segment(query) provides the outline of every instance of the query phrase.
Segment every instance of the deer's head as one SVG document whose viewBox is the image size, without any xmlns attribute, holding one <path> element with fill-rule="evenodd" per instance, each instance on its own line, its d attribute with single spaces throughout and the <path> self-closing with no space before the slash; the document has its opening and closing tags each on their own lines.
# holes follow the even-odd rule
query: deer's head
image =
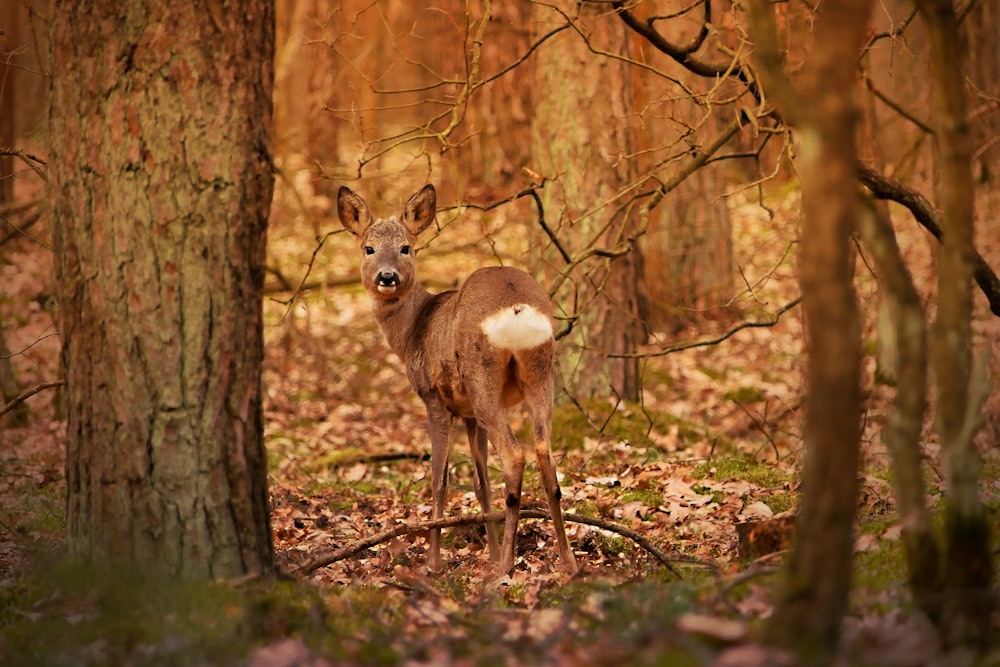
<svg viewBox="0 0 1000 667">
<path fill-rule="evenodd" d="M 362 282 L 371 299 L 380 300 L 404 298 L 416 281 L 414 258 L 416 236 L 433 222 L 436 210 L 436 191 L 430 183 L 409 198 L 404 210 L 402 222 L 395 216 L 385 219 L 374 219 L 365 201 L 347 187 L 341 187 L 338 194 L 338 211 L 341 222 L 346 229 L 357 237 L 363 254 L 362 263 Z"/>
</svg>

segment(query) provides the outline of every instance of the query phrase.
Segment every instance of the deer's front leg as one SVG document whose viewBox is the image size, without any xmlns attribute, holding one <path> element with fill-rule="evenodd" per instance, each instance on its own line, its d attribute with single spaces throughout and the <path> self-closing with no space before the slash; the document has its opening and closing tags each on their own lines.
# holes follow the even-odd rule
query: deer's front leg
<svg viewBox="0 0 1000 667">
<path fill-rule="evenodd" d="M 443 404 L 435 401 L 427 402 L 428 418 L 428 428 L 431 441 L 432 495 L 432 519 L 443 518 L 448 484 L 448 463 L 450 451 L 450 436 L 452 421 L 452 415 Z M 428 567 L 433 573 L 441 570 L 440 547 L 441 529 L 430 530 L 429 543 Z"/>
</svg>

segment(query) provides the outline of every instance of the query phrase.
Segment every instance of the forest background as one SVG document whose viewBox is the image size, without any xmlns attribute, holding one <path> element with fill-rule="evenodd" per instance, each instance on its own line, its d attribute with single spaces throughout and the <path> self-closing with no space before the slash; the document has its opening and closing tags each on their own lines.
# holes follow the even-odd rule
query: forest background
<svg viewBox="0 0 1000 667">
<path fill-rule="evenodd" d="M 58 136 L 46 109 L 59 42 L 50 43 L 55 5 L 12 3 L 4 6 L 0 272 L 3 494 L 4 645 L 16 657 L 44 649 L 106 663 L 141 655 L 164 662 L 197 653 L 216 663 L 244 657 L 275 665 L 290 655 L 326 661 L 561 660 L 752 664 L 785 659 L 764 646 L 837 653 L 851 663 L 927 664 L 973 647 L 981 659 L 995 630 L 993 573 L 1000 407 L 992 389 L 1000 361 L 978 353 L 996 348 L 1000 249 L 995 231 L 1000 69 L 995 53 L 1000 18 L 990 2 L 823 3 L 655 3 L 275 2 L 272 59 L 242 41 L 250 78 L 258 64 L 274 78 L 269 150 L 266 273 L 263 278 L 262 430 L 276 565 L 292 572 L 330 549 L 429 514 L 424 411 L 374 325 L 358 280 L 359 251 L 335 221 L 336 190 L 343 183 L 363 194 L 377 215 L 399 214 L 407 197 L 428 181 L 438 187 L 438 224 L 420 248 L 421 276 L 434 290 L 454 287 L 478 265 L 502 263 L 528 268 L 551 291 L 561 328 L 555 445 L 567 512 L 616 524 L 574 523 L 570 538 L 585 564 L 571 579 L 555 572 L 547 523 L 522 523 L 519 564 L 498 592 L 480 587 L 486 564 L 478 527 L 460 527 L 445 544 L 450 571 L 433 581 L 422 574 L 423 539 L 403 535 L 305 573 L 317 590 L 225 587 L 206 596 L 226 610 L 217 626 L 191 631 L 217 607 L 169 599 L 173 612 L 147 607 L 125 628 L 111 582 L 70 569 L 31 578 L 95 519 L 74 508 L 74 450 L 66 412 L 101 395 L 73 390 L 60 350 L 60 275 L 59 203 L 49 191 L 52 170 L 73 158 L 53 136 L 87 137 L 87 125 L 134 128 L 131 116 L 80 118 L 81 127 Z M 475 505 L 465 444 L 458 442 L 449 514 L 471 514 Z M 216 20 L 246 3 L 199 5 L 192 21 Z M 130 17 L 164 18 L 137 5 L 108 11 L 127 31 Z M 933 351 L 944 331 L 958 332 L 958 352 Z M 800 517 L 797 550 L 786 550 L 794 516 Z M 955 537 L 955 515 L 978 526 Z M 222 57 L 212 65 L 224 81 L 231 62 Z M 979 260 L 962 241 L 974 230 Z M 166 39 L 168 53 L 193 47 Z M 226 638 L 245 639 L 235 655 Z"/>
</svg>

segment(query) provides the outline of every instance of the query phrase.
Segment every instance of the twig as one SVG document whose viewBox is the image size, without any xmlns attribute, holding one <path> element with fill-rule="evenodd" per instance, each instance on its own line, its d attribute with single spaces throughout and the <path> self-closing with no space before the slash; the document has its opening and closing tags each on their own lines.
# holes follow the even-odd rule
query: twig
<svg viewBox="0 0 1000 667">
<path fill-rule="evenodd" d="M 44 242 L 28 234 L 26 231 L 42 218 L 42 208 L 40 207 L 18 225 L 13 224 L 10 220 L 5 217 L 1 216 L 5 225 L 14 228 L 0 239 L 0 246 L 4 245 L 15 238 L 22 236 L 42 247 L 51 250 L 51 248 Z"/>
<path fill-rule="evenodd" d="M 21 393 L 2 406 L 0 406 L 0 417 L 1 417 L 29 398 L 47 389 L 63 385 L 64 381 L 53 381 L 42 383 Z"/>
<path fill-rule="evenodd" d="M 698 341 L 676 345 L 653 352 L 631 353 L 616 353 L 608 354 L 608 358 L 648 358 L 662 356 L 694 348 L 716 345 L 726 340 L 742 330 L 748 328 L 763 328 L 775 326 L 785 312 L 799 305 L 802 297 L 797 297 L 774 313 L 772 319 L 763 321 L 748 321 L 742 323 L 713 339 Z"/>
<path fill-rule="evenodd" d="M 0 354 L 0 360 L 11 358 L 24 354 L 25 352 L 46 339 L 50 337 L 60 335 L 60 332 L 56 331 L 41 336 L 31 343 L 17 352 L 13 352 L 6 354 Z"/>
<path fill-rule="evenodd" d="M 295 300 L 303 290 L 318 254 L 329 237 L 335 234 L 342 232 L 346 230 L 334 230 L 325 234 L 319 241 L 312 254 L 305 273 L 302 278 L 297 288 L 288 301 L 274 300 L 287 306 L 285 312 L 282 316 L 282 320 L 291 310 Z"/>
<path fill-rule="evenodd" d="M 38 166 L 47 167 L 47 162 L 30 153 L 10 147 L 0 147 L 0 156 L 11 156 L 19 158 L 25 164 L 35 172 L 43 181 L 48 182 L 48 175 Z"/>
<path fill-rule="evenodd" d="M 357 554 L 374 546 L 399 537 L 426 532 L 432 529 L 477 525 L 500 522 L 505 518 L 501 513 L 484 513 L 455 516 L 409 524 L 403 523 L 365 538 L 347 544 L 342 547 L 314 556 L 295 570 L 296 574 L 307 575 L 318 569 Z M 572 514 L 563 514 L 564 521 L 593 526 L 619 534 L 632 540 L 652 555 L 674 575 L 681 579 L 680 574 L 672 564 L 672 560 L 661 550 L 636 531 L 616 523 L 603 519 Z M 547 511 L 526 509 L 520 511 L 520 518 L 537 519 L 551 519 Z"/>
<path fill-rule="evenodd" d="M 360 283 L 360 277 L 340 278 L 334 278 L 323 280 L 317 280 L 301 283 L 297 286 L 293 286 L 287 283 L 287 279 L 282 275 L 278 275 L 279 284 L 264 285 L 264 295 L 272 295 L 286 292 L 293 291 L 297 294 L 303 291 L 321 288 L 330 288 L 343 287 Z M 279 303 L 285 304 L 288 303 L 277 299 L 273 299 Z"/>
</svg>

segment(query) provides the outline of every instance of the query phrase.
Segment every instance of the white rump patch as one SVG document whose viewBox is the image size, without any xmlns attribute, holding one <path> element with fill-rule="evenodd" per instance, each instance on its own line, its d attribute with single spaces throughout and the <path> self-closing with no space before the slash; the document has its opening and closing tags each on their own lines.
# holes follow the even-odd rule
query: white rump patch
<svg viewBox="0 0 1000 667">
<path fill-rule="evenodd" d="M 550 319 L 529 304 L 521 304 L 505 308 L 485 319 L 480 326 L 494 347 L 511 350 L 527 349 L 539 346 L 553 338 L 553 329 Z"/>
</svg>

